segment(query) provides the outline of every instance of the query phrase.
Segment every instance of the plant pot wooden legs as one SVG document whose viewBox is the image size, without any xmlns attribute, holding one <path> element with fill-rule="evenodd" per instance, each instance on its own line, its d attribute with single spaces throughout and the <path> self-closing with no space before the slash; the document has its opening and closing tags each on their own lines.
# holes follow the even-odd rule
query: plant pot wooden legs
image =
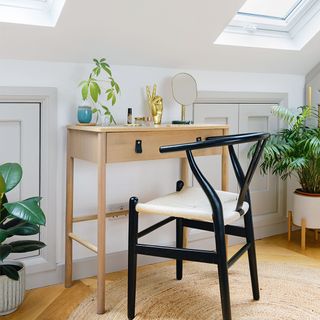
<svg viewBox="0 0 320 320">
<path fill-rule="evenodd" d="M 305 250 L 306 246 L 306 221 L 303 217 L 301 220 L 301 249 L 304 250 Z M 293 227 L 292 216 L 292 211 L 288 211 L 288 241 L 291 241 L 292 225 Z M 315 231 L 315 235 L 316 239 L 318 238 L 318 234 L 316 229 Z"/>
<path fill-rule="evenodd" d="M 306 221 L 307 220 L 303 219 L 301 221 L 301 249 L 304 250 L 305 250 L 306 246 Z"/>
<path fill-rule="evenodd" d="M 291 239 L 292 225 L 292 211 L 288 211 L 288 241 L 292 240 Z"/>
</svg>

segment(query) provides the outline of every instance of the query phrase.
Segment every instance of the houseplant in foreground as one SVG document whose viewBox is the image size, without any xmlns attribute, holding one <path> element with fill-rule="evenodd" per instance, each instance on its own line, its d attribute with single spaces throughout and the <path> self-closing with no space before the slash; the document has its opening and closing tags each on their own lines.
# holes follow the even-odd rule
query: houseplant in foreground
<svg viewBox="0 0 320 320">
<path fill-rule="evenodd" d="M 295 225 L 316 229 L 320 228 L 320 127 L 308 127 L 307 122 L 312 122 L 313 118 L 318 118 L 318 114 L 314 112 L 311 106 L 301 106 L 296 114 L 287 109 L 276 105 L 271 112 L 287 123 L 288 127 L 271 136 L 264 150 L 263 159 L 261 166 L 262 172 L 267 173 L 270 169 L 273 174 L 279 175 L 284 180 L 292 176 L 296 177 L 301 187 L 295 191 L 292 218 Z"/>
<path fill-rule="evenodd" d="M 111 104 L 112 106 L 116 104 L 117 97 L 120 93 L 120 88 L 118 84 L 113 77 L 110 65 L 107 63 L 105 58 L 99 59 L 93 59 L 94 65 L 92 70 L 89 75 L 88 79 L 81 81 L 79 85 L 81 88 L 82 97 L 83 101 L 88 101 L 92 107 L 92 112 L 97 114 L 96 122 L 99 118 L 102 114 L 108 118 L 110 124 L 117 124 L 109 108 Z"/>
<path fill-rule="evenodd" d="M 11 313 L 22 303 L 24 297 L 25 285 L 25 270 L 24 266 L 21 262 L 6 260 L 10 253 L 17 253 L 28 252 L 38 250 L 45 246 L 44 242 L 33 240 L 22 240 L 10 241 L 11 236 L 26 236 L 38 234 L 40 230 L 40 225 L 45 225 L 46 220 L 44 214 L 39 205 L 41 197 L 34 197 L 15 202 L 8 202 L 7 194 L 18 185 L 22 177 L 22 169 L 20 165 L 16 163 L 6 163 L 0 166 L 0 315 Z"/>
</svg>

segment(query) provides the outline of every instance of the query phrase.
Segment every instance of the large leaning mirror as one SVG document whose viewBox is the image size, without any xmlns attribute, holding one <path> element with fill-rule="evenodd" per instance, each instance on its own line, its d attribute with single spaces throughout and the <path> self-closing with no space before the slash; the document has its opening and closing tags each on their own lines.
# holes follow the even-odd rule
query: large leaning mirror
<svg viewBox="0 0 320 320">
<path fill-rule="evenodd" d="M 186 121 L 185 116 L 186 106 L 193 104 L 196 99 L 198 94 L 197 89 L 197 84 L 193 76 L 187 73 L 179 73 L 172 78 L 172 90 L 173 96 L 176 102 L 178 102 L 181 106 L 181 120 L 177 121 L 173 121 L 173 123 L 185 124 L 190 123 L 190 121 Z"/>
</svg>

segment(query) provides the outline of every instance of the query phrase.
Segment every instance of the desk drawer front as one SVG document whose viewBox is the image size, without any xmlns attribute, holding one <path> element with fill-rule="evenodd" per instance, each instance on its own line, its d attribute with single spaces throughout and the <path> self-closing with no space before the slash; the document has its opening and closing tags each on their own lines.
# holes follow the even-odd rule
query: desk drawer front
<svg viewBox="0 0 320 320">
<path fill-rule="evenodd" d="M 164 154 L 160 154 L 159 150 L 159 146 L 190 142 L 194 142 L 197 138 L 201 137 L 202 140 L 209 136 L 216 136 L 223 135 L 223 129 L 200 129 L 196 130 L 188 130 L 184 131 L 176 130 L 152 132 L 133 132 L 111 133 L 107 134 L 107 163 L 117 162 L 134 161 L 185 157 L 185 152 L 170 153 Z M 211 149 L 198 150 L 193 153 L 197 156 L 219 154 L 222 152 L 221 148 L 209 148 Z M 136 153 L 136 141 L 141 140 L 142 153 Z"/>
</svg>

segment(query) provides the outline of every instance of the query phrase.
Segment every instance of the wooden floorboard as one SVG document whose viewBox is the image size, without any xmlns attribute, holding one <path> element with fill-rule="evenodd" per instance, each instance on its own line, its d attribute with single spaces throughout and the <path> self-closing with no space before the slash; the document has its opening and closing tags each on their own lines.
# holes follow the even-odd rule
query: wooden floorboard
<svg viewBox="0 0 320 320">
<path fill-rule="evenodd" d="M 95 278 L 88 278 L 80 281 L 76 281 L 71 288 L 65 289 L 63 285 L 56 285 L 38 289 L 34 289 L 27 292 L 25 300 L 22 306 L 14 313 L 0 318 L 3 320 L 65 320 L 83 299 L 96 290 L 96 282 Z M 304 252 L 300 247 L 300 231 L 295 231 L 292 235 L 292 240 L 288 243 L 286 234 L 271 237 L 256 241 L 257 253 L 257 257 L 259 261 L 268 261 L 283 262 L 312 266 L 320 266 L 320 241 L 314 240 L 314 233 L 310 231 L 307 234 L 307 248 Z M 115 281 L 127 275 L 125 271 L 107 274 L 106 279 L 106 284 Z M 239 246 L 234 246 L 229 249 L 229 255 L 236 251 Z M 241 259 L 246 259 L 244 255 Z M 157 264 L 152 267 L 157 268 Z"/>
</svg>

